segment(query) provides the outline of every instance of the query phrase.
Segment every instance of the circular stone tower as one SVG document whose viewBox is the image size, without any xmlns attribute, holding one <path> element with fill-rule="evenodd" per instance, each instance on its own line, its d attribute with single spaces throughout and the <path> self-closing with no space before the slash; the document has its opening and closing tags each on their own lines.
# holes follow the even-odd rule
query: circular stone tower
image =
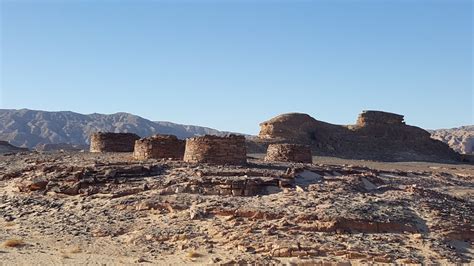
<svg viewBox="0 0 474 266">
<path fill-rule="evenodd" d="M 90 142 L 90 152 L 133 152 L 134 148 L 134 144 L 136 140 L 141 139 L 138 135 L 131 133 L 122 133 L 100 132 L 96 132 L 91 135 Z"/>
<path fill-rule="evenodd" d="M 232 135 L 224 137 L 206 135 L 201 137 L 187 138 L 184 157 L 184 161 L 189 162 L 209 163 L 216 164 L 246 164 L 246 144 L 244 136 Z"/>
<path fill-rule="evenodd" d="M 305 145 L 293 144 L 270 144 L 268 147 L 265 159 L 265 161 L 293 162 L 308 163 L 312 163 L 312 156 L 310 147 Z"/>
<path fill-rule="evenodd" d="M 134 154 L 134 158 L 139 160 L 150 159 L 169 159 L 182 160 L 184 155 L 185 141 L 179 139 L 173 135 L 153 135 L 155 136 L 140 139 L 135 141 Z"/>
</svg>

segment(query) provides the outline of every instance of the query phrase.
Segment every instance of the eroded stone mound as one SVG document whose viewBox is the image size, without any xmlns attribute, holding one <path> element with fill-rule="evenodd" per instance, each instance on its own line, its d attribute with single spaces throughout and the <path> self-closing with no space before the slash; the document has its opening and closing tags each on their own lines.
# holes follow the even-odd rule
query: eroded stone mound
<svg viewBox="0 0 474 266">
<path fill-rule="evenodd" d="M 268 147 L 266 156 L 265 161 L 293 162 L 306 163 L 312 163 L 312 157 L 311 150 L 309 146 L 294 144 L 270 144 Z"/>
<path fill-rule="evenodd" d="M 293 139 L 295 140 L 300 139 L 304 139 L 308 137 L 306 133 L 311 131 L 315 126 L 316 120 L 310 116 L 306 114 L 298 113 L 291 113 L 287 114 L 283 114 L 264 122 L 260 124 L 261 129 L 259 134 L 259 138 L 264 139 Z"/>
<path fill-rule="evenodd" d="M 432 139 L 427 131 L 417 127 L 406 125 L 401 115 L 377 111 L 364 111 L 359 117 L 356 124 L 347 126 L 335 125 L 316 120 L 308 115 L 295 113 L 281 115 L 260 124 L 261 129 L 257 143 L 264 145 L 275 143 L 296 143 L 310 146 L 314 155 L 329 156 L 335 156 L 345 158 L 399 161 L 408 160 L 450 161 L 459 160 L 459 155 L 442 142 Z"/>
<path fill-rule="evenodd" d="M 136 139 L 137 140 L 141 138 L 137 135 L 132 133 L 122 133 L 102 132 L 98 132 L 91 135 L 90 144 L 90 152 L 133 152 Z"/>
<path fill-rule="evenodd" d="M 244 136 L 232 135 L 224 137 L 206 135 L 201 137 L 190 138 L 186 140 L 186 144 L 184 157 L 184 161 L 188 162 L 222 164 L 246 164 L 246 145 Z"/>
<path fill-rule="evenodd" d="M 133 155 L 135 159 L 170 159 L 183 160 L 185 145 L 185 141 L 179 139 L 173 135 L 156 135 L 154 136 L 140 139 L 135 142 L 134 153 Z"/>
<path fill-rule="evenodd" d="M 5 141 L 0 141 L 0 154 L 4 153 L 19 152 L 28 151 L 28 149 L 26 148 L 17 147 L 10 144 L 9 142 Z"/>
</svg>

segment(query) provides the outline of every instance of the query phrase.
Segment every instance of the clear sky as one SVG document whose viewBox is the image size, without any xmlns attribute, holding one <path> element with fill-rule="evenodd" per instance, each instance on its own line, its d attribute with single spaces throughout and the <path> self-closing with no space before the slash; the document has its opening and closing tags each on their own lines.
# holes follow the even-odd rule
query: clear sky
<svg viewBox="0 0 474 266">
<path fill-rule="evenodd" d="M 219 129 L 253 134 L 259 132 L 258 124 L 278 114 L 289 112 L 305 112 L 320 120 L 338 124 L 353 124 L 359 112 L 365 109 L 375 109 L 405 114 L 407 123 L 426 128 L 442 128 L 473 124 L 473 3 L 469 0 L 317 1 L 116 1 L 112 0 L 26 1 L 1 0 L 1 81 L 0 108 L 22 108 L 48 110 L 69 110 L 82 113 L 100 113 L 129 112 L 149 119 L 207 126 Z"/>
</svg>

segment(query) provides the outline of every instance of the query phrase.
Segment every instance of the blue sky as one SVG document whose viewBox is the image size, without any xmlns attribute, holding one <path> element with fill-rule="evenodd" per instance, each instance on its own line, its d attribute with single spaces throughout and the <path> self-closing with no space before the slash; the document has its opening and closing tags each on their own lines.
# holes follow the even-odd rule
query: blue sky
<svg viewBox="0 0 474 266">
<path fill-rule="evenodd" d="M 359 112 L 368 108 L 405 114 L 407 123 L 426 128 L 442 128 L 473 124 L 473 103 L 472 2 L 468 0 L 328 1 L 54 1 L 23 1 L 1 0 L 1 59 L 0 108 L 23 108 L 47 110 L 68 110 L 84 113 L 99 113 L 130 112 L 149 119 L 207 126 L 219 129 L 256 134 L 259 129 L 258 124 L 278 114 L 289 112 L 305 112 L 320 120 L 338 124 L 353 124 Z"/>
</svg>

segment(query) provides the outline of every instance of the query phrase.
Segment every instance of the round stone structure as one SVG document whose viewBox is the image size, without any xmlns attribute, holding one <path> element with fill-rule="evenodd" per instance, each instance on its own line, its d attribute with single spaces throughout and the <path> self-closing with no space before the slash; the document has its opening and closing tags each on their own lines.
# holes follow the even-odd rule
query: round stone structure
<svg viewBox="0 0 474 266">
<path fill-rule="evenodd" d="M 268 147 L 265 159 L 265 161 L 293 162 L 306 163 L 312 163 L 312 156 L 310 147 L 305 145 L 295 144 L 270 144 Z"/>
<path fill-rule="evenodd" d="M 209 135 L 204 136 L 189 138 L 186 140 L 186 144 L 184 157 L 184 161 L 189 162 L 193 162 L 217 164 L 246 164 L 246 144 L 244 136 L 234 135 L 224 136 L 224 137 Z"/>
<path fill-rule="evenodd" d="M 96 132 L 91 135 L 90 142 L 90 152 L 133 152 L 136 139 L 137 140 L 141 138 L 137 135 L 132 133 L 123 133 L 101 132 Z"/>
<path fill-rule="evenodd" d="M 150 137 L 140 139 L 135 141 L 134 154 L 133 153 L 134 158 L 139 160 L 150 159 L 169 159 L 182 160 L 184 155 L 185 145 L 185 141 L 179 139 L 173 135 L 155 135 Z"/>
</svg>

